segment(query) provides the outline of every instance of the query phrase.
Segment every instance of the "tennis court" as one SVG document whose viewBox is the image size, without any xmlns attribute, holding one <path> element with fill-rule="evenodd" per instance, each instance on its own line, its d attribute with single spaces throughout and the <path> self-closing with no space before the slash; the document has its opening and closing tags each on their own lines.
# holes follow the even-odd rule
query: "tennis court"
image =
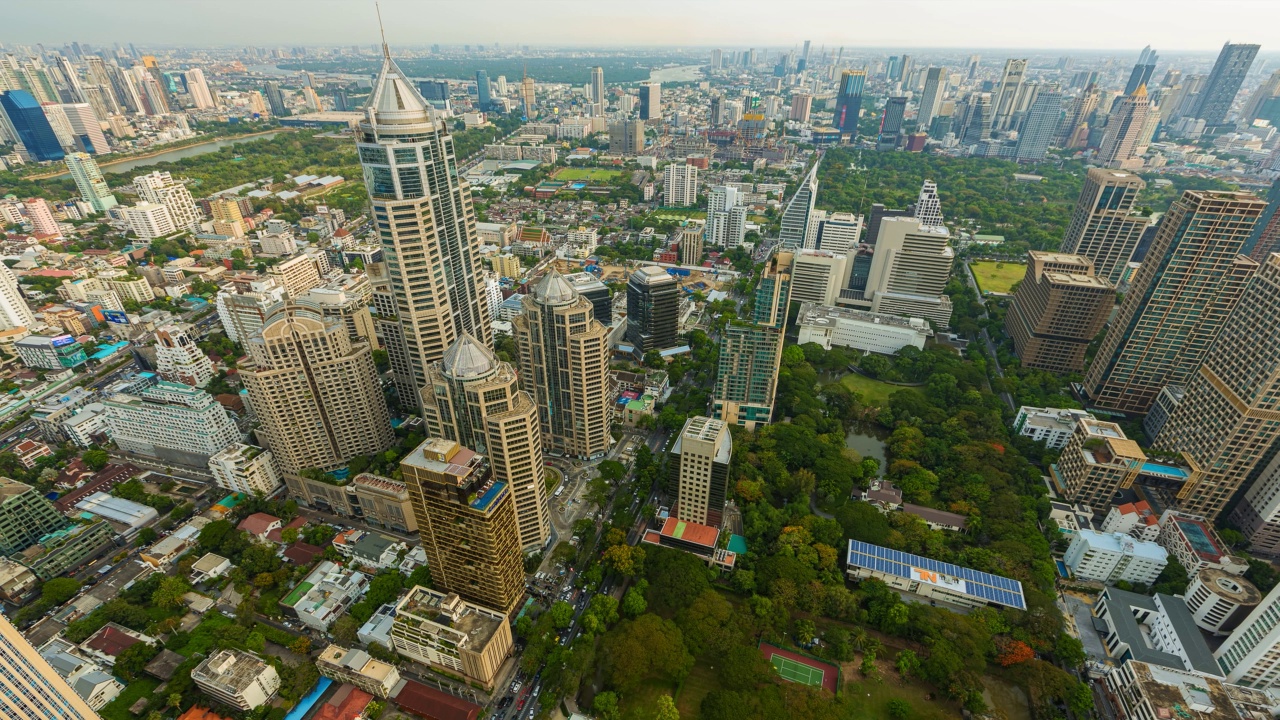
<svg viewBox="0 0 1280 720">
<path fill-rule="evenodd" d="M 759 648 L 766 660 L 770 662 L 783 680 L 823 688 L 835 694 L 837 685 L 836 668 L 830 665 L 763 642 Z"/>
</svg>

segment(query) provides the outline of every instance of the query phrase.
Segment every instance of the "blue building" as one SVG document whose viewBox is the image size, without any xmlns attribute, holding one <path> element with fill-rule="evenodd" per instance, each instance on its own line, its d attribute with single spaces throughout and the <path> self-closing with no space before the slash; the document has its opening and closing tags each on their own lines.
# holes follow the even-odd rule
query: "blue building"
<svg viewBox="0 0 1280 720">
<path fill-rule="evenodd" d="M 492 102 L 491 95 L 491 88 L 488 76 L 486 70 L 478 70 L 476 73 L 476 79 L 478 103 L 478 108 L 483 111 L 487 111 L 491 109 Z"/>
<path fill-rule="evenodd" d="M 0 109 L 5 113 L 31 157 L 38 161 L 60 161 L 64 159 L 65 153 L 45 114 L 39 103 L 29 92 L 22 90 L 11 90 L 0 93 Z"/>
<path fill-rule="evenodd" d="M 851 140 L 856 140 L 858 132 L 858 125 L 866 79 L 865 71 L 845 70 L 842 74 L 838 91 L 834 120 L 834 125 L 842 134 L 851 136 Z"/>
</svg>

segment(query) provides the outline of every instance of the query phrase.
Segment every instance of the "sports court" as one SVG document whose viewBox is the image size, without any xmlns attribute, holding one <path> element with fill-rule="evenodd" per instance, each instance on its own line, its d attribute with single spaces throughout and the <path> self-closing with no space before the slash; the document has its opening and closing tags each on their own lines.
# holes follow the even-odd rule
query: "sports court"
<svg viewBox="0 0 1280 720">
<path fill-rule="evenodd" d="M 763 655 L 773 666 L 784 680 L 822 688 L 835 694 L 837 683 L 837 671 L 835 667 L 794 652 L 788 651 L 763 642 L 759 647 Z"/>
</svg>

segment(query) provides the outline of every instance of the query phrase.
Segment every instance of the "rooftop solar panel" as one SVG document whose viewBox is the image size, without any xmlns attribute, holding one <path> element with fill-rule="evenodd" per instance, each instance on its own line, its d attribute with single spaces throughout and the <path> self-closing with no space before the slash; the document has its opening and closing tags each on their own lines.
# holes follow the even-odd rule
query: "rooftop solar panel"
<svg viewBox="0 0 1280 720">
<path fill-rule="evenodd" d="M 909 579 L 913 578 L 912 569 L 916 568 L 964 580 L 963 584 L 943 584 L 947 589 L 981 599 L 1020 609 L 1027 609 L 1021 583 L 1015 580 L 932 559 L 855 540 L 850 540 L 847 560 L 850 565 Z"/>
</svg>

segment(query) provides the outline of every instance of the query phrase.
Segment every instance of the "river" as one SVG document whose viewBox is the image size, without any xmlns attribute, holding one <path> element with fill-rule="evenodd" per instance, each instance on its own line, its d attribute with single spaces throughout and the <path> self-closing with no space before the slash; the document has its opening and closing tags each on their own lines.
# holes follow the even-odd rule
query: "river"
<svg viewBox="0 0 1280 720">
<path fill-rule="evenodd" d="M 279 132 L 270 132 L 264 134 L 235 138 L 226 138 L 199 144 L 186 146 L 154 155 L 115 162 L 100 162 L 99 165 L 104 172 L 119 173 L 126 172 L 141 167 L 179 160 L 183 158 L 192 157 L 216 151 L 222 148 L 242 143 L 260 140 L 268 140 L 276 136 Z M 64 172 L 52 177 L 63 177 L 69 174 Z"/>
<path fill-rule="evenodd" d="M 653 69 L 650 74 L 649 81 L 656 82 L 667 82 L 671 83 L 696 81 L 703 79 L 700 65 L 686 65 Z"/>
</svg>

